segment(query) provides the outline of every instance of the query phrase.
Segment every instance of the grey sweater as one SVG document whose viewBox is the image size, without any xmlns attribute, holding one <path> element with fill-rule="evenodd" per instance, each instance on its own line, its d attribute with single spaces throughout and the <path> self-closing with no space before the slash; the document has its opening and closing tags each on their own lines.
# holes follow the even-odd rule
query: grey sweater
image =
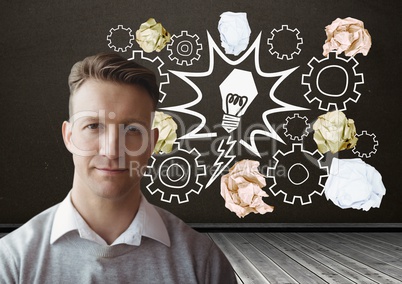
<svg viewBox="0 0 402 284">
<path fill-rule="evenodd" d="M 236 283 L 234 272 L 226 257 L 208 237 L 193 230 L 172 214 L 162 209 L 156 207 L 167 227 L 171 241 L 170 247 L 152 239 L 143 237 L 140 246 L 132 246 L 123 244 L 112 246 L 105 246 L 80 238 L 77 230 L 68 233 L 51 245 L 50 240 L 53 219 L 58 205 L 56 205 L 38 215 L 21 227 L 0 240 L 0 283 L 42 283 L 155 283 Z"/>
</svg>

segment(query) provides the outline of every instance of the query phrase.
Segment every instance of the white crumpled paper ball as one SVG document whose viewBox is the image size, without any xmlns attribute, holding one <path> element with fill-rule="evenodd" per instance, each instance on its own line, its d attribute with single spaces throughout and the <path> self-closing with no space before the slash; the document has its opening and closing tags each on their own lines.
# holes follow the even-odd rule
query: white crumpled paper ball
<svg viewBox="0 0 402 284">
<path fill-rule="evenodd" d="M 220 33 L 221 43 L 222 47 L 225 49 L 225 53 L 228 54 L 238 55 L 247 48 L 249 41 L 251 30 L 247 19 L 247 15 L 248 14 L 244 13 L 225 12 L 221 14 L 219 23 L 218 24 L 218 29 Z"/>
<path fill-rule="evenodd" d="M 382 198 L 385 194 L 386 190 L 383 184 L 381 175 L 375 168 L 367 164 L 359 158 L 351 159 L 342 159 L 334 158 L 332 161 L 330 171 L 330 175 L 326 182 L 324 189 L 325 195 L 328 201 L 330 199 L 333 203 L 343 209 L 347 208 L 360 209 L 367 211 L 371 208 L 379 208 L 381 203 Z"/>
</svg>

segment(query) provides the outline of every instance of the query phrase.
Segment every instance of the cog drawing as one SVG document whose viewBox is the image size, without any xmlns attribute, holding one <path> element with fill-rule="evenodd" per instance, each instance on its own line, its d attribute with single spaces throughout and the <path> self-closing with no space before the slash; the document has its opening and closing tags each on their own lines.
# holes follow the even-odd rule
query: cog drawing
<svg viewBox="0 0 402 284">
<path fill-rule="evenodd" d="M 189 202 L 189 196 L 191 193 L 200 194 L 203 186 L 199 181 L 199 176 L 206 176 L 206 169 L 205 165 L 200 165 L 198 160 L 201 155 L 194 147 L 190 152 L 181 148 L 179 143 L 175 142 L 178 151 L 174 151 L 176 154 L 168 153 L 170 154 L 158 155 L 157 157 L 151 156 L 152 161 L 151 165 L 147 166 L 147 171 L 144 175 L 144 179 L 150 181 L 146 187 L 149 192 L 153 195 L 158 191 L 161 195 L 161 201 L 172 203 L 173 198 L 176 198 L 179 204 Z"/>
<path fill-rule="evenodd" d="M 200 56 L 199 51 L 202 50 L 202 44 L 198 43 L 199 39 L 198 35 L 189 35 L 187 31 L 182 31 L 179 36 L 173 35 L 171 38 L 171 43 L 167 45 L 167 49 L 170 53 L 168 58 L 172 61 L 176 61 L 177 65 L 183 65 L 183 62 L 187 66 L 192 65 L 194 60 L 199 60 Z"/>
<path fill-rule="evenodd" d="M 132 29 L 123 27 L 123 25 L 118 25 L 117 28 L 111 28 L 109 31 L 109 35 L 107 35 L 107 39 L 109 48 L 110 48 L 117 52 L 126 52 L 129 47 L 130 49 L 133 45 L 134 36 L 132 33 Z M 116 44 L 117 40 L 121 41 L 119 42 L 124 42 L 125 45 Z M 117 32 L 118 34 L 119 32 L 118 38 L 118 39 L 117 39 L 112 40 L 112 38 L 116 37 Z"/>
<path fill-rule="evenodd" d="M 272 55 L 276 55 L 277 59 L 279 59 L 283 60 L 284 56 L 287 60 L 291 60 L 295 54 L 299 55 L 301 51 L 300 45 L 303 44 L 303 39 L 299 36 L 300 32 L 297 28 L 293 29 L 289 29 L 287 25 L 282 25 L 281 29 L 277 30 L 278 29 L 273 29 L 271 32 L 272 37 L 268 38 L 267 43 L 270 47 L 269 51 Z M 277 33 L 282 33 L 285 31 L 292 33 L 295 37 L 297 43 L 294 51 L 287 53 L 280 51 L 278 51 L 278 48 L 274 46 L 275 37 L 279 34 Z"/>
<path fill-rule="evenodd" d="M 362 133 L 358 134 L 356 134 L 356 137 L 359 138 L 359 142 L 357 144 L 352 150 L 353 153 L 358 155 L 361 158 L 369 158 L 374 154 L 377 152 L 377 147 L 379 144 L 378 140 L 376 139 L 376 135 L 373 133 L 369 134 L 366 130 L 363 130 Z M 358 150 L 360 143 L 362 142 L 361 139 L 369 140 L 366 142 L 372 142 L 372 149 L 368 151 L 362 152 Z"/>
<path fill-rule="evenodd" d="M 153 72 L 156 74 L 159 74 L 158 81 L 159 85 L 159 89 L 160 95 L 159 102 L 162 103 L 166 96 L 167 95 L 163 90 L 164 85 L 166 85 L 170 83 L 170 79 L 169 74 L 168 72 L 163 72 L 162 70 L 165 63 L 161 60 L 159 56 L 154 57 L 153 59 L 146 56 L 144 56 L 144 54 L 142 50 L 134 50 L 132 53 L 132 57 L 127 60 L 139 59 L 147 61 L 153 64 L 150 65 L 152 66 L 145 66 L 152 70 L 157 68 L 157 72 Z M 146 64 L 141 64 L 144 65 Z"/>
<path fill-rule="evenodd" d="M 324 156 L 317 150 L 312 153 L 304 149 L 302 144 L 294 143 L 296 144 L 292 144 L 292 150 L 284 154 L 281 150 L 277 151 L 273 157 L 276 162 L 273 167 L 268 167 L 267 173 L 267 177 L 273 179 L 273 183 L 269 188 L 275 197 L 280 193 L 284 195 L 284 203 L 294 204 L 296 199 L 300 199 L 301 205 L 306 205 L 312 203 L 311 197 L 315 194 L 322 195 L 324 190 L 325 181 L 328 176 L 328 167 L 321 165 L 321 160 Z M 317 183 L 317 187 L 322 187 L 318 189 L 312 188 L 311 183 L 306 181 L 313 180 Z"/>
<path fill-rule="evenodd" d="M 310 128 L 310 124 L 308 123 L 308 119 L 306 116 L 300 117 L 298 113 L 295 113 L 293 117 L 288 116 L 286 119 L 286 123 L 283 125 L 283 129 L 285 129 L 284 135 L 292 140 L 295 140 L 302 141 L 303 137 L 307 137 L 309 133 L 308 130 Z M 291 131 L 289 131 L 289 124 L 291 125 L 290 129 L 301 130 L 302 130 L 302 133 L 300 134 L 291 133 Z"/>
<path fill-rule="evenodd" d="M 308 65 L 311 69 L 309 74 L 303 74 L 302 79 L 302 85 L 307 85 L 309 90 L 304 95 L 310 104 L 316 99 L 319 103 L 318 109 L 329 112 L 331 104 L 333 106 L 338 110 L 342 111 L 347 109 L 346 104 L 350 101 L 356 103 L 359 99 L 361 95 L 357 90 L 357 86 L 364 83 L 364 78 L 362 73 L 356 73 L 356 66 L 359 64 L 353 56 L 348 59 L 340 57 L 334 52 L 330 52 L 328 57 L 318 60 L 314 57 L 309 61 Z M 337 68 L 342 70 L 346 76 L 346 84 L 342 91 L 338 93 L 329 93 L 323 90 L 320 85 L 320 77 L 325 71 L 332 68 Z"/>
</svg>

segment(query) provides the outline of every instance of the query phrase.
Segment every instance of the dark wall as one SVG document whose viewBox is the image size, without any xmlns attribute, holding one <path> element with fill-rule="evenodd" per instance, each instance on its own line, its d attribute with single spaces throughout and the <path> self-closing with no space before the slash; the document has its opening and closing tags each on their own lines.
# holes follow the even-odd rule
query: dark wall
<svg viewBox="0 0 402 284">
<path fill-rule="evenodd" d="M 180 163 L 179 156 L 186 159 L 182 166 L 200 170 L 192 173 L 188 186 L 183 189 L 174 187 L 179 183 L 163 186 L 158 179 L 152 185 L 149 178 L 143 181 L 143 193 L 154 203 L 172 211 L 187 222 L 202 223 L 402 223 L 400 202 L 402 198 L 400 166 L 401 128 L 400 110 L 401 102 L 400 58 L 399 49 L 402 44 L 399 27 L 400 1 L 389 1 L 386 5 L 379 1 L 172 1 L 63 1 L 2 1 L 0 5 L 1 38 L 0 45 L 0 224 L 21 224 L 41 211 L 62 200 L 71 188 L 73 169 L 71 156 L 64 146 L 61 135 L 61 124 L 68 116 L 68 97 L 67 76 L 72 65 L 78 60 L 101 51 L 111 51 L 107 39 L 112 29 L 121 25 L 135 32 L 141 23 L 152 17 L 161 22 L 175 38 L 176 44 L 183 39 L 179 37 L 186 30 L 192 37 L 194 48 L 202 46 L 194 55 L 198 60 L 172 53 L 166 48 L 159 53 L 144 54 L 134 40 L 132 47 L 118 52 L 128 59 L 132 57 L 163 75 L 159 79 L 163 84 L 162 91 L 167 95 L 159 107 L 179 120 L 178 136 L 187 134 L 200 124 L 200 118 L 187 113 L 184 105 L 197 100 L 197 92 L 177 74 L 181 70 L 200 89 L 201 99 L 188 109 L 206 118 L 206 124 L 199 133 L 216 133 L 216 138 L 179 139 L 181 150 L 176 149 L 173 154 L 155 156 L 154 171 L 168 158 Z M 302 143 L 305 150 L 313 153 L 316 148 L 311 130 L 300 142 L 285 134 L 301 132 L 296 125 L 286 133 L 282 126 L 296 113 L 306 118 L 311 125 L 318 116 L 326 112 L 319 108 L 317 101 L 309 103 L 304 96 L 309 87 L 301 84 L 302 75 L 311 72 L 308 63 L 311 59 L 322 60 L 322 46 L 326 38 L 324 28 L 338 17 L 343 18 L 350 16 L 362 20 L 372 36 L 373 44 L 368 56 L 357 55 L 355 74 L 350 61 L 346 66 L 350 80 L 355 80 L 354 75 L 363 73 L 365 83 L 357 85 L 360 96 L 357 102 L 347 102 L 346 115 L 355 120 L 358 132 L 374 133 L 378 142 L 377 151 L 362 159 L 381 173 L 387 191 L 380 208 L 367 211 L 338 208 L 323 195 L 315 194 L 309 200 L 284 202 L 284 194 L 275 195 L 270 190 L 274 180 L 267 178 L 265 190 L 271 197 L 263 199 L 275 208 L 274 212 L 263 215 L 250 214 L 242 220 L 224 207 L 224 201 L 220 195 L 220 173 L 207 188 L 208 182 L 215 172 L 220 140 L 228 141 L 229 134 L 220 127 L 222 112 L 219 86 L 234 68 L 252 71 L 259 94 L 242 118 L 239 128 L 231 133 L 231 141 L 237 141 L 230 153 L 236 156 L 229 164 L 229 168 L 238 160 L 249 159 L 260 161 L 262 173 L 274 165 L 273 155 L 279 150 L 285 153 L 291 151 L 293 142 Z M 221 14 L 226 11 L 246 12 L 252 32 L 248 47 L 255 43 L 256 47 L 248 57 L 225 55 L 221 47 L 217 26 Z M 268 95 L 279 77 L 270 78 L 257 73 L 257 63 L 264 74 L 297 68 L 276 88 L 275 96 L 279 101 L 307 109 L 302 111 L 286 109 L 268 116 L 269 123 L 283 141 L 260 135 L 254 136 L 261 158 L 247 150 L 239 141 L 249 142 L 251 129 L 267 130 L 263 113 L 281 106 Z M 270 53 L 267 40 L 272 37 L 271 31 L 281 29 L 283 24 L 300 31 L 299 36 L 303 41 L 300 54 L 295 53 L 289 60 Z M 300 188 L 287 187 L 282 190 L 297 195 L 305 195 L 316 190 L 322 193 L 322 187 L 318 183 L 319 177 L 325 173 L 312 163 L 309 180 Z M 337 92 L 345 83 L 345 75 L 335 71 L 322 76 L 322 87 Z M 335 155 L 325 155 L 322 166 L 328 166 L 332 157 L 355 158 L 359 155 L 348 150 Z M 277 36 L 274 48 L 284 51 L 295 44 Z M 370 153 L 374 146 L 365 141 L 359 150 Z M 115 32 L 113 44 L 119 46 L 122 41 Z M 209 68 L 214 57 L 211 74 L 204 74 Z M 161 201 L 173 193 L 171 202 Z M 295 154 L 294 163 L 304 158 Z M 200 193 L 194 193 L 186 194 L 192 188 Z M 214 43 L 216 48 L 209 52 Z"/>
</svg>

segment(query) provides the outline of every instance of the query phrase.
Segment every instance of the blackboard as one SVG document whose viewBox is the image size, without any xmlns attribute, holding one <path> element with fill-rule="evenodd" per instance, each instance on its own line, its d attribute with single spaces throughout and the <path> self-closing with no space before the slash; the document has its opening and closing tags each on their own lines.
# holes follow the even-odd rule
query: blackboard
<svg viewBox="0 0 402 284">
<path fill-rule="evenodd" d="M 214 226 L 246 226 L 250 224 L 257 226 L 296 224 L 402 224 L 401 198 L 401 146 L 400 91 L 402 87 L 399 69 L 401 65 L 399 49 L 402 44 L 399 27 L 401 8 L 400 1 L 313 1 L 230 0 L 218 1 L 62 1 L 2 1 L 0 5 L 2 36 L 0 47 L 1 66 L 0 73 L 0 224 L 21 224 L 43 210 L 61 201 L 72 187 L 73 165 L 70 153 L 66 150 L 61 137 L 61 123 L 68 118 L 68 94 L 67 77 L 72 65 L 86 56 L 103 51 L 116 51 L 124 57 L 134 59 L 157 72 L 164 100 L 158 107 L 179 121 L 178 138 L 173 154 L 156 156 L 150 163 L 155 171 L 167 159 L 175 159 L 194 170 L 186 187 L 181 187 L 158 180 L 143 179 L 143 193 L 153 203 L 169 210 L 187 222 Z M 355 158 L 364 153 L 361 158 L 380 172 L 387 190 L 380 207 L 368 211 L 339 208 L 325 198 L 318 180 L 323 173 L 323 169 L 309 170 L 310 178 L 304 185 L 307 190 L 321 192 L 310 197 L 285 202 L 283 193 L 275 194 L 270 189 L 274 181 L 267 177 L 265 190 L 270 197 L 263 199 L 267 204 L 275 206 L 274 211 L 265 215 L 251 214 L 241 219 L 224 207 L 224 199 L 220 196 L 220 178 L 236 160 L 250 159 L 260 162 L 262 174 L 275 163 L 274 155 L 279 151 L 288 153 L 301 148 L 312 153 L 316 150 L 311 128 L 305 133 L 292 129 L 288 121 L 312 124 L 319 115 L 326 113 L 316 100 L 310 103 L 305 96 L 309 86 L 302 84 L 302 77 L 313 69 L 308 62 L 315 62 L 316 68 L 323 59 L 322 46 L 326 38 L 325 27 L 337 18 L 348 17 L 362 20 L 372 37 L 373 45 L 367 56 L 359 54 L 352 59 L 342 54 L 332 60 L 342 61 L 351 73 L 346 76 L 355 83 L 359 97 L 347 102 L 345 114 L 356 121 L 357 133 L 373 134 L 357 153 L 347 149 L 335 155 L 324 154 L 322 167 L 327 166 L 333 156 L 340 158 Z M 246 70 L 252 73 L 259 93 L 241 119 L 240 126 L 229 135 L 221 126 L 223 112 L 219 86 L 234 69 Z M 248 48 L 237 56 L 225 54 L 217 27 L 221 14 L 228 11 L 246 13 L 251 32 Z M 163 24 L 173 37 L 172 45 L 158 53 L 144 53 L 133 38 L 141 23 L 152 17 Z M 269 125 L 278 134 L 277 139 L 262 135 L 255 135 L 257 153 L 249 150 L 240 140 L 250 144 L 250 136 L 253 130 L 267 131 Z M 322 81 L 322 88 L 337 90 L 345 84 L 345 76 L 335 72 Z M 269 93 L 281 77 L 264 75 L 291 70 L 288 75 L 275 89 L 276 102 Z M 306 109 L 280 109 L 282 103 Z M 235 158 L 221 157 L 225 160 L 219 167 L 217 159 L 221 153 Z M 130 45 L 124 43 L 121 35 L 130 37 Z M 264 116 L 264 111 L 277 109 L 271 114 Z M 283 56 L 285 50 L 290 48 L 287 56 Z"/>
</svg>

